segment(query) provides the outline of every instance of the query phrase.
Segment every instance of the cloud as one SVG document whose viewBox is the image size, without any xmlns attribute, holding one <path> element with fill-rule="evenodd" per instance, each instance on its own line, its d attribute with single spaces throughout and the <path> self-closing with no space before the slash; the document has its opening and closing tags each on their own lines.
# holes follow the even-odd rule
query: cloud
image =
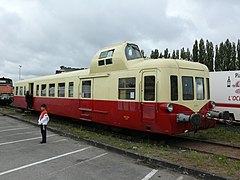
<svg viewBox="0 0 240 180">
<path fill-rule="evenodd" d="M 196 1 L 184 0 L 180 2 L 176 0 L 152 0 L 148 1 L 138 0 L 128 1 L 124 0 L 120 1 L 114 0 L 99 1 L 95 0 L 88 1 L 74 0 L 69 1 L 65 0 L 50 0 L 46 1 L 34 0 L 22 0 L 21 2 L 17 0 L 1 0 L 0 5 L 0 60 L 3 64 L 0 68 L 0 75 L 7 76 L 17 80 L 18 76 L 19 65 L 22 64 L 22 77 L 25 79 L 31 77 L 49 74 L 53 74 L 58 67 L 62 65 L 77 67 L 88 67 L 93 56 L 99 49 L 114 43 L 126 41 L 133 41 L 138 43 L 142 49 L 149 54 L 151 49 L 159 48 L 161 50 L 166 48 L 175 49 L 183 47 L 191 47 L 194 40 L 202 37 L 213 41 L 217 43 L 230 37 L 234 42 L 239 36 L 239 24 L 237 19 L 240 14 L 239 2 L 237 0 L 221 1 Z"/>
</svg>

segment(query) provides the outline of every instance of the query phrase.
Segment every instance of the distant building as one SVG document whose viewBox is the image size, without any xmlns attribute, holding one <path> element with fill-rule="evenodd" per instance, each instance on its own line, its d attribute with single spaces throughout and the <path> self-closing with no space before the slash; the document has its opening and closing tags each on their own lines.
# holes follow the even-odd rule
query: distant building
<svg viewBox="0 0 240 180">
<path fill-rule="evenodd" d="M 65 72 L 69 72 L 74 71 L 87 69 L 85 68 L 74 68 L 70 67 L 60 66 L 60 69 L 58 70 L 56 70 L 56 74 L 64 73 Z"/>
</svg>

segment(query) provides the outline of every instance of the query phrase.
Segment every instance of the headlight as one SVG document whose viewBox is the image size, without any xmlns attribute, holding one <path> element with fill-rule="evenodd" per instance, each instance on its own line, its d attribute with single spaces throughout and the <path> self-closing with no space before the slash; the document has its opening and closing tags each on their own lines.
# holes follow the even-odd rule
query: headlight
<svg viewBox="0 0 240 180">
<path fill-rule="evenodd" d="M 211 105 L 213 109 L 216 107 L 216 103 L 213 101 L 211 101 Z"/>
<path fill-rule="evenodd" d="M 170 102 L 168 105 L 167 103 L 167 110 L 168 112 L 172 112 L 173 110 L 173 106 Z"/>
</svg>

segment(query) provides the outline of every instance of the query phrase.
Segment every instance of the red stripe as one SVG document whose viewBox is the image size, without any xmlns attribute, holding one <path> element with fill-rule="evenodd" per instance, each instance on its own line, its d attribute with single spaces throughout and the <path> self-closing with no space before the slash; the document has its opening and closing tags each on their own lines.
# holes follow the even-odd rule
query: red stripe
<svg viewBox="0 0 240 180">
<path fill-rule="evenodd" d="M 236 108 L 240 108 L 240 104 L 235 104 L 221 103 L 216 103 L 216 106 L 221 107 L 225 107 Z"/>
</svg>

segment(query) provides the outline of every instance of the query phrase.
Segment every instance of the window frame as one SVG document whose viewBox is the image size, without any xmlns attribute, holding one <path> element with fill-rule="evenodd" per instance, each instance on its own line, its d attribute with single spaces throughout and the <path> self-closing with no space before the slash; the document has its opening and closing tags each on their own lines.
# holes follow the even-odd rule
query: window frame
<svg viewBox="0 0 240 180">
<path fill-rule="evenodd" d="M 179 93 L 178 84 L 179 84 L 178 80 L 179 82 L 178 77 L 177 75 L 171 75 L 170 78 L 170 89 L 171 93 L 170 94 L 171 98 L 170 96 L 171 101 L 178 101 L 179 99 Z M 175 84 L 172 83 L 174 83 L 172 78 L 177 78 L 174 80 L 176 80 Z M 175 89 L 172 87 L 175 85 L 176 88 Z M 174 92 L 173 93 L 173 89 L 176 91 Z M 177 96 L 176 97 L 176 98 L 173 97 Z"/>
<path fill-rule="evenodd" d="M 87 80 L 82 80 L 81 83 L 81 98 L 86 99 L 91 99 L 92 97 L 92 80 L 90 79 L 85 79 Z M 90 91 L 86 92 L 83 90 L 85 90 L 84 87 L 88 85 L 85 85 L 82 83 L 90 82 Z M 87 94 L 89 94 L 89 96 L 84 96 Z M 88 89 L 89 91 L 89 86 Z"/>
<path fill-rule="evenodd" d="M 37 86 L 36 84 L 36 96 L 39 96 L 40 87 L 39 83 Z"/>
<path fill-rule="evenodd" d="M 156 75 L 145 75 L 144 78 L 144 88 L 143 86 L 144 90 L 143 99 L 145 101 L 153 102 L 156 101 Z M 150 87 L 152 89 L 147 88 L 149 89 L 147 89 L 146 83 L 149 83 L 149 81 L 145 79 L 150 77 L 154 77 L 154 88 Z M 146 93 L 150 90 L 153 90 L 154 94 L 148 94 Z M 153 98 L 147 98 L 147 95 L 149 95 Z"/>
<path fill-rule="evenodd" d="M 208 96 L 206 96 L 209 101 L 211 97 L 210 94 L 210 78 L 206 78 L 206 84 L 207 92 L 206 90 L 207 95 Z"/>
<path fill-rule="evenodd" d="M 125 77 L 121 78 L 118 78 L 118 99 L 121 100 L 136 100 L 136 77 Z M 127 88 L 127 84 L 129 86 L 129 84 L 126 83 L 128 79 L 129 80 L 132 79 L 134 83 L 134 87 L 128 87 Z M 122 85 L 121 81 L 124 81 L 125 79 L 125 87 L 120 87 L 121 83 Z M 121 91 L 125 91 L 125 95 L 124 93 L 125 97 L 123 98 L 121 98 L 122 93 L 121 92 Z"/>
<path fill-rule="evenodd" d="M 58 83 L 58 91 L 57 96 L 61 98 L 64 97 L 65 97 L 66 89 L 66 87 L 65 82 L 61 82 L 63 83 Z M 63 92 L 65 93 L 59 92 L 61 91 L 60 87 L 64 87 L 63 89 L 64 91 Z M 63 85 L 65 86 L 60 86 Z"/>
<path fill-rule="evenodd" d="M 185 101 L 189 101 L 194 100 L 195 96 L 194 91 L 194 80 L 193 76 L 182 76 L 182 99 Z M 184 84 L 183 78 L 191 78 L 192 88 L 191 87 L 192 94 L 189 94 L 193 97 L 191 98 L 186 98 L 184 97 L 188 94 L 184 94 L 184 86 L 183 82 Z"/>
<path fill-rule="evenodd" d="M 47 84 L 41 84 L 41 95 L 39 96 L 46 97 L 47 95 Z M 43 94 L 43 90 L 45 90 L 45 94 Z M 45 86 L 45 89 L 43 89 L 43 86 Z"/>
<path fill-rule="evenodd" d="M 68 97 L 74 97 L 74 82 L 69 82 L 68 85 Z M 69 88 L 72 87 L 72 89 Z M 70 85 L 71 84 L 73 85 Z M 71 92 L 71 90 L 72 90 L 72 91 Z"/>
<path fill-rule="evenodd" d="M 24 94 L 23 90 L 24 92 L 23 86 L 20 86 L 19 89 L 19 96 L 23 96 L 24 95 L 23 92 Z"/>
<path fill-rule="evenodd" d="M 202 77 L 195 77 L 195 84 L 196 88 L 195 86 L 196 90 L 196 99 L 199 100 L 205 100 L 205 87 L 204 78 Z M 203 97 L 201 98 L 198 97 L 199 91 L 198 93 L 197 87 L 198 87 L 197 83 L 197 79 L 201 79 L 202 83 L 202 87 L 203 85 L 202 89 L 202 93 Z"/>
<path fill-rule="evenodd" d="M 15 95 L 18 96 L 19 95 L 18 90 L 19 92 L 19 86 L 16 86 Z"/>
<path fill-rule="evenodd" d="M 48 91 L 49 95 L 48 93 L 49 97 L 55 97 L 56 92 L 55 94 L 56 86 L 56 84 L 54 83 L 52 83 L 48 85 L 50 86 L 47 87 L 49 87 Z M 52 88 L 54 88 L 53 94 L 52 96 L 51 89 Z M 52 85 L 53 85 L 53 86 L 52 87 Z"/>
<path fill-rule="evenodd" d="M 125 56 L 128 61 L 129 61 L 142 58 L 142 56 L 141 52 L 139 48 L 136 44 L 128 44 L 125 48 Z M 129 50 L 130 48 L 134 50 L 132 53 L 136 55 L 133 56 L 132 54 L 132 58 L 129 54 Z M 140 54 L 135 53 L 137 52 Z"/>
</svg>

